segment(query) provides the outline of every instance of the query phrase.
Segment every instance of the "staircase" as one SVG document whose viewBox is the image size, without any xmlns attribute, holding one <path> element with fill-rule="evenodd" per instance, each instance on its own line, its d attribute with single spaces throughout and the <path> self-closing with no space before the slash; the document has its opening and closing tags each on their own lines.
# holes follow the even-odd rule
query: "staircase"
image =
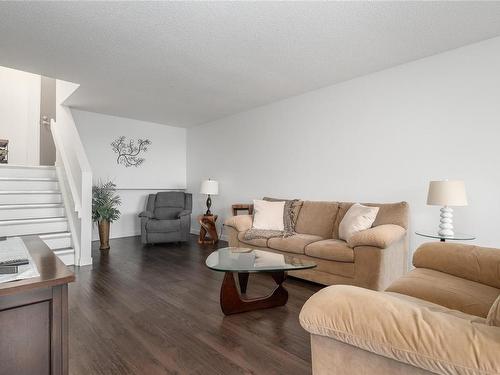
<svg viewBox="0 0 500 375">
<path fill-rule="evenodd" d="M 0 236 L 38 235 L 59 257 L 65 264 L 70 265 L 75 264 L 75 251 L 73 247 L 72 238 L 58 181 L 55 167 L 47 166 L 22 166 L 0 165 Z"/>
</svg>

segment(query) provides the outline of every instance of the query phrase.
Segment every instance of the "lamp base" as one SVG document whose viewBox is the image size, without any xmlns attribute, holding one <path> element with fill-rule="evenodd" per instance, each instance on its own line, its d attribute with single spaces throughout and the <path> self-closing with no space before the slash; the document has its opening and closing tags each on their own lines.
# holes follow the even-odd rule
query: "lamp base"
<svg viewBox="0 0 500 375">
<path fill-rule="evenodd" d="M 209 193 L 206 201 L 207 210 L 204 216 L 212 216 L 212 214 L 210 210 L 212 202 L 211 199 L 210 195 Z"/>
<path fill-rule="evenodd" d="M 445 206 L 440 209 L 440 222 L 438 234 L 441 236 L 446 237 L 451 237 L 454 235 L 453 226 L 453 209 L 449 207 Z"/>
</svg>

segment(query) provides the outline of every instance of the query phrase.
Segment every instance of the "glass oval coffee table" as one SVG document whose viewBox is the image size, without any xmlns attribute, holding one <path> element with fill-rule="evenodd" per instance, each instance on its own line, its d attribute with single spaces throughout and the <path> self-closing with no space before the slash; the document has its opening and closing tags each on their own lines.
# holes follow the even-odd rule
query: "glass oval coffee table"
<svg viewBox="0 0 500 375">
<path fill-rule="evenodd" d="M 289 271 L 308 269 L 316 267 L 315 263 L 290 256 L 259 250 L 247 248 L 227 247 L 218 250 L 210 254 L 206 260 L 207 267 L 213 270 L 225 273 L 220 292 L 220 303 L 223 313 L 227 315 L 255 310 L 281 306 L 285 305 L 288 299 L 288 292 L 282 285 L 286 278 L 286 272 Z M 246 293 L 248 281 L 249 273 L 267 273 L 276 281 L 277 286 L 271 294 L 265 297 L 248 299 L 243 297 Z M 240 292 L 238 292 L 233 273 L 237 273 L 240 287 Z"/>
</svg>

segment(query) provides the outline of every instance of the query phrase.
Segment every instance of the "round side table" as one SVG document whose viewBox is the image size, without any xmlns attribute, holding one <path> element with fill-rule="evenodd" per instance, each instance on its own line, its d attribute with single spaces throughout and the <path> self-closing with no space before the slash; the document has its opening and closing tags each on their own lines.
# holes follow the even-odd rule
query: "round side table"
<svg viewBox="0 0 500 375">
<path fill-rule="evenodd" d="M 462 241 L 473 240 L 476 238 L 475 236 L 461 233 L 456 233 L 452 236 L 441 236 L 437 233 L 434 231 L 417 231 L 414 233 L 420 236 L 429 238 L 438 239 L 442 242 L 444 242 L 447 240 L 453 240 Z"/>
</svg>

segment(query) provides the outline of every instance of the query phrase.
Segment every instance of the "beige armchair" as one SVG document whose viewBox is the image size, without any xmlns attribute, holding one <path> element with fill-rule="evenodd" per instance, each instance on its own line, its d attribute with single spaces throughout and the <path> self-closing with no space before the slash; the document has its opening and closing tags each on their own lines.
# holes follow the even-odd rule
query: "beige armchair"
<svg viewBox="0 0 500 375">
<path fill-rule="evenodd" d="M 326 288 L 312 296 L 305 304 L 300 315 L 300 323 L 311 335 L 313 374 L 365 374 L 404 375 L 436 374 L 491 375 L 500 373 L 500 249 L 480 248 L 475 246 L 443 243 L 432 243 L 421 246 L 415 253 L 413 263 L 417 268 L 393 283 L 384 293 L 351 286 L 334 286 Z"/>
</svg>

